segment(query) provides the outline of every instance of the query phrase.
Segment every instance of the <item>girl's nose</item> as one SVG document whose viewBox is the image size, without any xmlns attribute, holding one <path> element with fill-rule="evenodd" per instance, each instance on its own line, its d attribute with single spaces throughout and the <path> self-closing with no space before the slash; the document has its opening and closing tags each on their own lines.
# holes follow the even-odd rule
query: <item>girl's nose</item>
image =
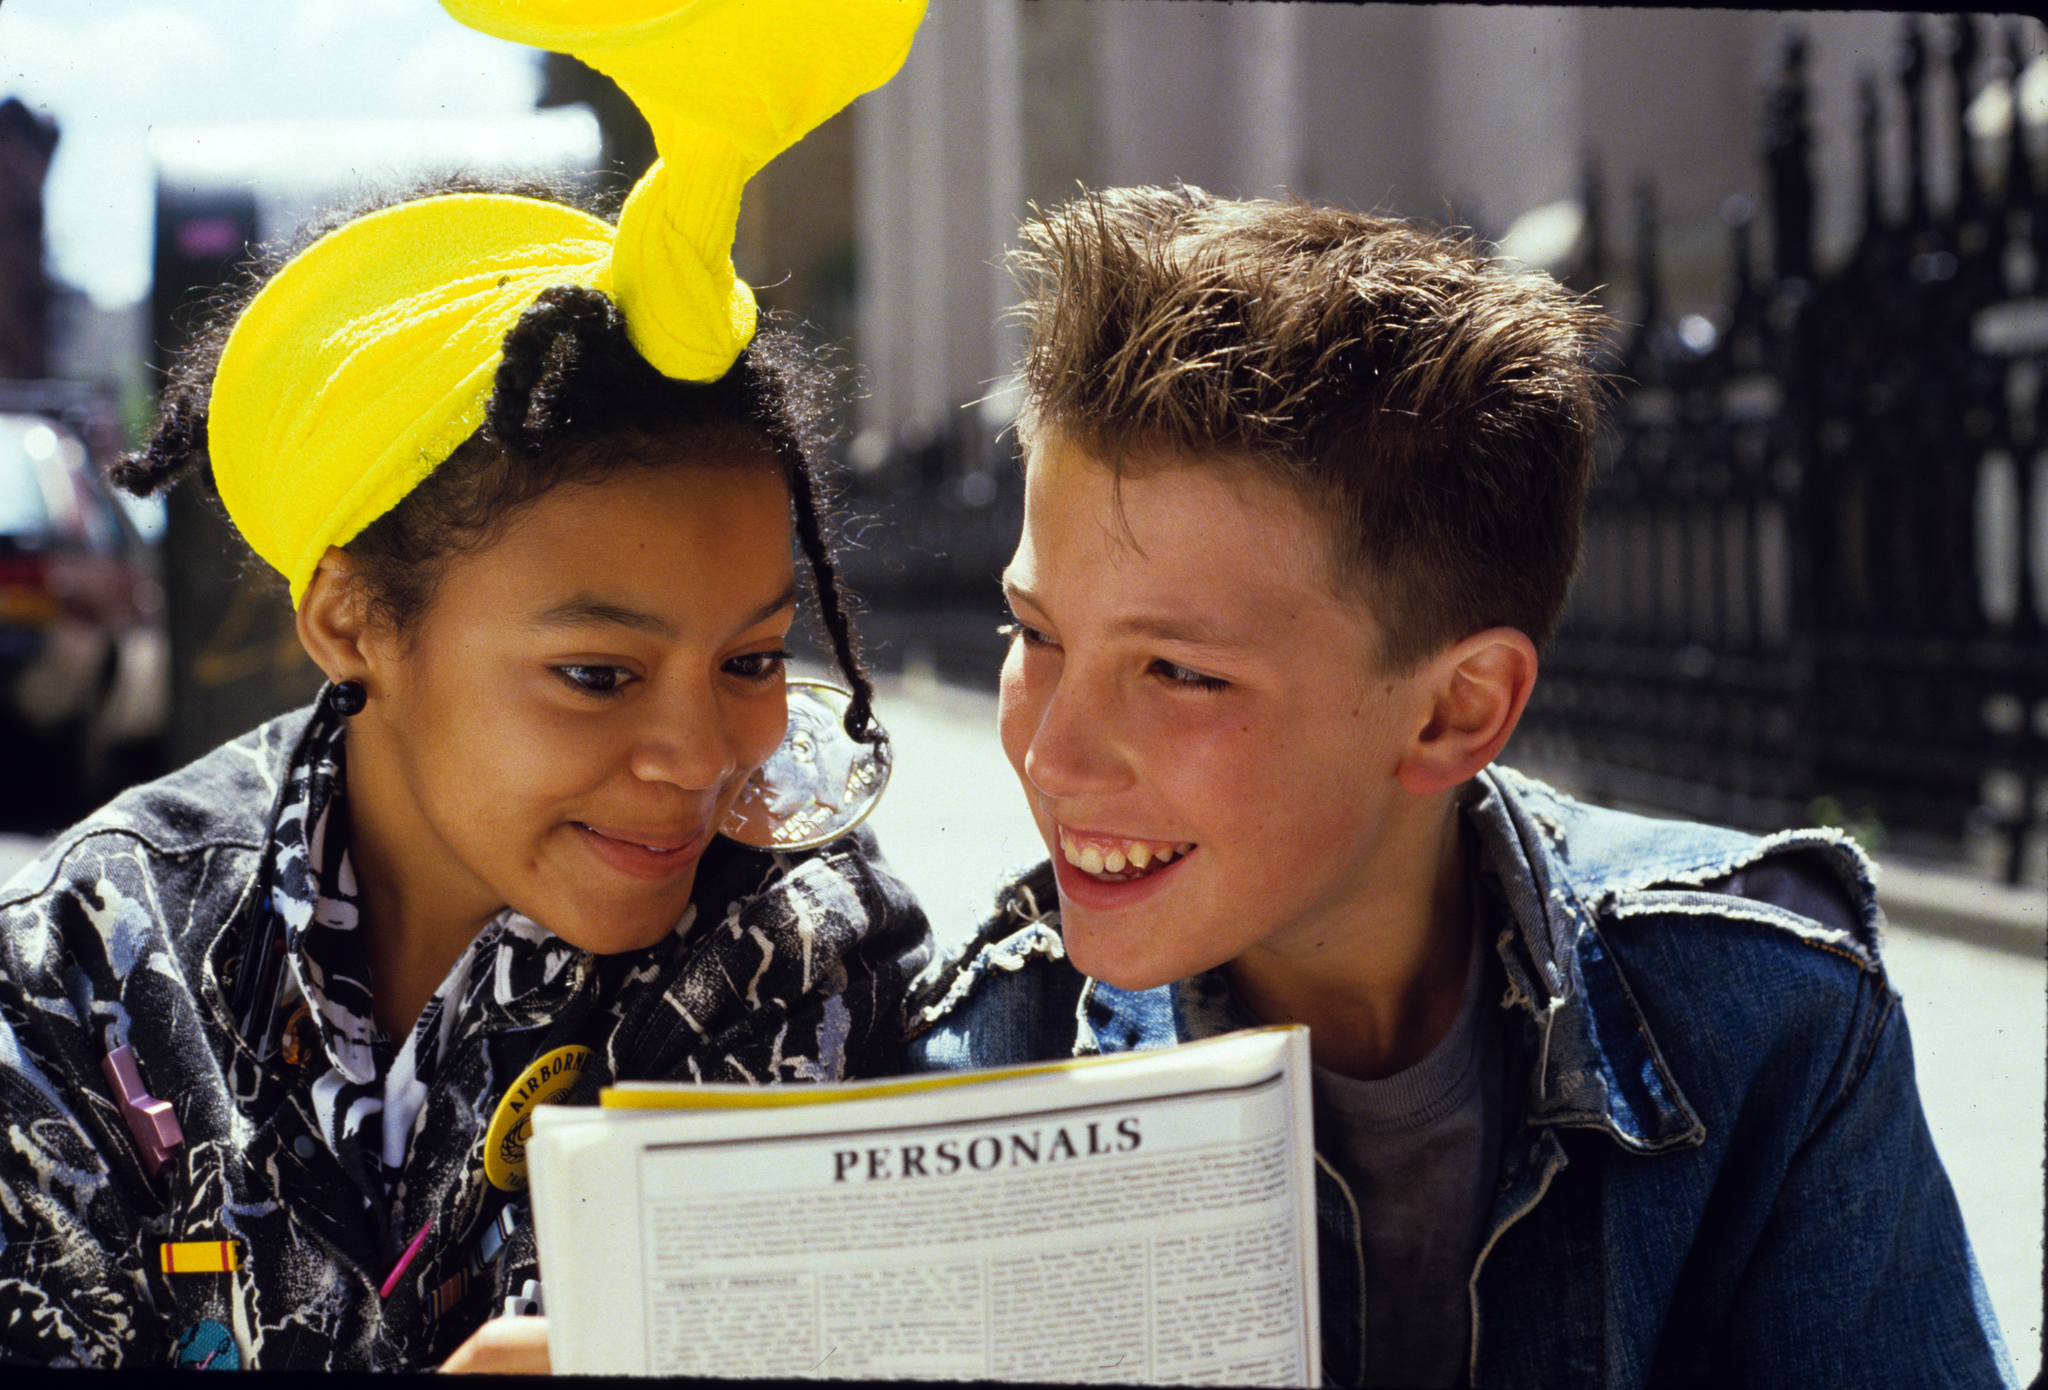
<svg viewBox="0 0 2048 1390">
<path fill-rule="evenodd" d="M 732 777 L 739 764 L 734 731 L 729 718 L 715 692 L 701 685 L 678 692 L 674 699 L 650 703 L 647 723 L 638 733 L 629 758 L 630 772 L 641 781 L 670 784 L 688 791 L 708 791 L 720 787 Z"/>
</svg>

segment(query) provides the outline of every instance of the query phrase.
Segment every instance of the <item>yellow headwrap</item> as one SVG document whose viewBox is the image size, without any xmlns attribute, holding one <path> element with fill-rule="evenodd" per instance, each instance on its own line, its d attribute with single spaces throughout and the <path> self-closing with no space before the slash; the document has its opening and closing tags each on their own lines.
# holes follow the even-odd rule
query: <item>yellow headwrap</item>
<svg viewBox="0 0 2048 1390">
<path fill-rule="evenodd" d="M 215 377 L 208 420 L 209 450 L 220 497 L 251 547 L 286 577 L 296 606 L 328 546 L 343 545 L 399 501 L 481 424 L 506 334 L 541 290 L 560 284 L 607 290 L 621 308 L 633 346 L 667 377 L 706 381 L 721 377 L 755 333 L 755 301 L 730 261 L 742 189 L 750 175 L 856 97 L 888 81 L 905 58 L 925 0 L 484 0 L 441 0 L 453 17 L 488 34 L 576 56 L 618 81 L 651 123 L 661 157 L 629 194 L 617 227 L 566 207 L 508 195 L 450 194 L 392 207 L 338 228 L 293 259 L 250 303 L 229 338 Z"/>
</svg>

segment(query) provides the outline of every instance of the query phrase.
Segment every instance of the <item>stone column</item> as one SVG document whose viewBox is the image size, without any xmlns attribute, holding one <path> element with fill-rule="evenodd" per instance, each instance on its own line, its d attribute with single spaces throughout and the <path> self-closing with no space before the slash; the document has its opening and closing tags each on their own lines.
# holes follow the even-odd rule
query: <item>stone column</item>
<svg viewBox="0 0 2048 1390">
<path fill-rule="evenodd" d="M 915 434 L 951 432 L 960 406 L 979 397 L 1009 363 L 994 316 L 1008 294 L 998 288 L 1000 246 L 1013 234 L 1022 199 L 1017 0 L 934 0 L 903 71 L 882 90 L 862 98 L 855 108 L 860 302 L 857 352 L 874 385 L 859 415 L 861 428 Z"/>
</svg>

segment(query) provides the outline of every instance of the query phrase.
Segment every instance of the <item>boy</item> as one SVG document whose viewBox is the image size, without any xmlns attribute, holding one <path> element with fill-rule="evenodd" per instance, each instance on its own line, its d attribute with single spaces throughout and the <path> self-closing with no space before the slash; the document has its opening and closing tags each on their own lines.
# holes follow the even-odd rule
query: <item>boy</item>
<svg viewBox="0 0 2048 1390">
<path fill-rule="evenodd" d="M 1491 763 L 1516 727 L 1573 572 L 1597 418 L 1597 316 L 1546 279 L 1507 274 L 1466 245 L 1378 218 L 1314 207 L 1221 201 L 1184 187 L 1090 194 L 1025 229 L 1027 517 L 1005 586 L 1016 620 L 1002 683 L 1001 736 L 1053 857 L 1013 884 L 967 951 L 926 976 L 913 1009 L 913 1065 L 954 1068 L 1167 1044 L 1257 1022 L 1309 1024 L 1315 1061 L 1325 1376 L 1343 1385 L 2010 1384 L 2012 1373 L 1916 1099 L 1906 1027 L 1875 950 L 1880 920 L 1862 855 L 1828 831 L 1752 836 L 1588 808 Z"/>
</svg>

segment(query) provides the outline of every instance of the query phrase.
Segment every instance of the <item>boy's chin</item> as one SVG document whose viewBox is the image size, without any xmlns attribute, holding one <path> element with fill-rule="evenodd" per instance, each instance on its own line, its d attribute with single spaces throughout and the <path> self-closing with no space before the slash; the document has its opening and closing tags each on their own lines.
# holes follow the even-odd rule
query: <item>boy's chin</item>
<svg viewBox="0 0 2048 1390">
<path fill-rule="evenodd" d="M 1123 950 L 1114 933 L 1093 933 L 1085 922 L 1076 923 L 1071 915 L 1063 913 L 1063 926 L 1068 958 L 1077 970 L 1095 980 L 1132 992 L 1156 988 L 1214 967 L 1213 961 L 1161 957 L 1154 952 Z"/>
</svg>

